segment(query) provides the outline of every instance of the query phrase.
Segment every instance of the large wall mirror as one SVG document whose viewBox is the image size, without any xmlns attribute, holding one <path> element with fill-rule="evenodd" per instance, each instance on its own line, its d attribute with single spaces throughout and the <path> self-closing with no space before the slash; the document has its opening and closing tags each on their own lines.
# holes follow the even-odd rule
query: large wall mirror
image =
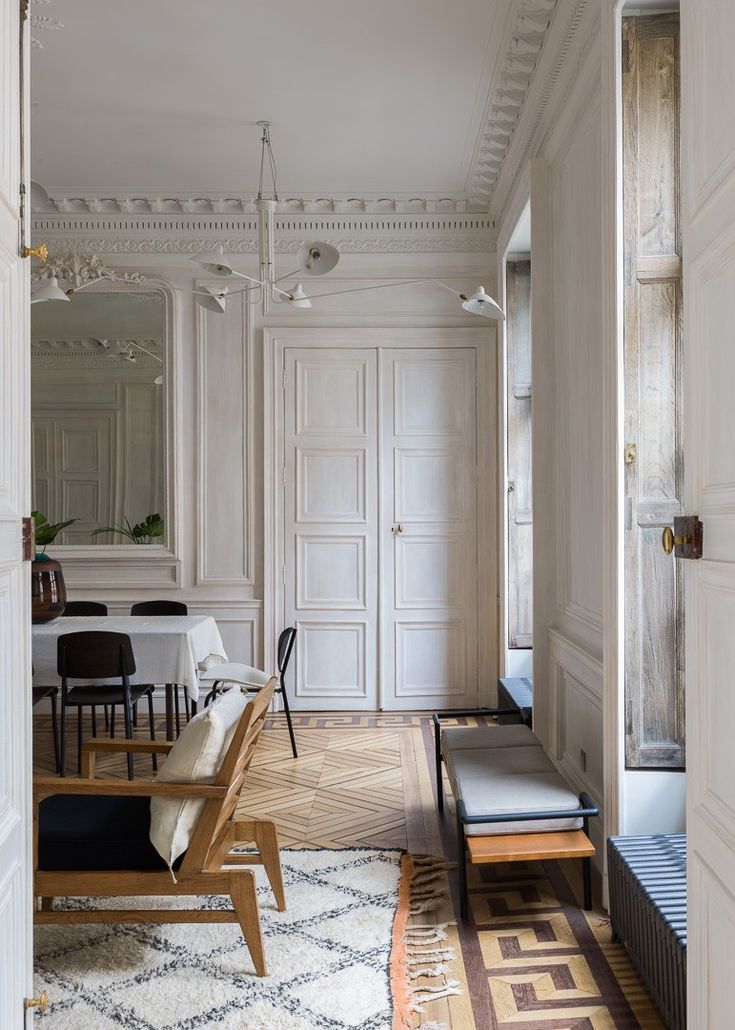
<svg viewBox="0 0 735 1030">
<path fill-rule="evenodd" d="M 33 509 L 42 512 L 51 523 L 74 520 L 58 537 L 54 546 L 93 547 L 171 546 L 168 479 L 167 408 L 168 385 L 167 298 L 163 291 L 141 288 L 93 288 L 73 294 L 69 303 L 51 302 L 33 304 L 31 322 L 32 368 Z"/>
</svg>

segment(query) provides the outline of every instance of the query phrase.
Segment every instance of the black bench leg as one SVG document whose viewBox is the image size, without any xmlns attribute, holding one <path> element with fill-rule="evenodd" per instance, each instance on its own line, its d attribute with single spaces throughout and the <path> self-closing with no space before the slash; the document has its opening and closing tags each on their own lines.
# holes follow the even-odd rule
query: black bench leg
<svg viewBox="0 0 735 1030">
<path fill-rule="evenodd" d="M 584 909 L 589 912 L 592 908 L 591 883 L 591 858 L 582 858 L 583 889 L 583 899 Z"/>
<path fill-rule="evenodd" d="M 434 729 L 435 745 L 435 757 L 437 800 L 438 810 L 443 813 L 444 807 L 444 803 L 442 771 L 441 734 L 441 729 L 439 724 L 435 723 Z"/>
<path fill-rule="evenodd" d="M 460 900 L 460 915 L 462 920 L 466 920 L 468 916 L 468 897 L 467 880 L 466 857 L 466 845 L 464 827 L 460 817 L 457 820 L 457 859 L 458 881 Z"/>
</svg>

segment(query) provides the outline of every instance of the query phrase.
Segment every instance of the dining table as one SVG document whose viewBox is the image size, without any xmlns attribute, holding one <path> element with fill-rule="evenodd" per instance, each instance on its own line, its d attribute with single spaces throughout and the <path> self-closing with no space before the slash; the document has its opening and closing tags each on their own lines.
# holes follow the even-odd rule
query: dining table
<svg viewBox="0 0 735 1030">
<path fill-rule="evenodd" d="M 228 660 L 217 624 L 213 617 L 204 615 L 160 616 L 113 616 L 62 617 L 32 627 L 32 640 L 34 684 L 52 686 L 61 684 L 57 669 L 57 654 L 58 638 L 63 634 L 91 631 L 126 633 L 130 639 L 137 671 L 130 678 L 131 684 L 160 684 L 165 686 L 166 720 L 166 739 L 174 740 L 174 690 L 182 684 L 193 703 L 199 699 L 199 673 Z"/>
</svg>

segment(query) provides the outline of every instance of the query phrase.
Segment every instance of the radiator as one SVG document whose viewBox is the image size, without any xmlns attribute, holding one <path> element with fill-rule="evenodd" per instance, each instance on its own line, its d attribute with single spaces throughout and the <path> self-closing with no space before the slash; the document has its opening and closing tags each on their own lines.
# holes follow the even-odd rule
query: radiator
<svg viewBox="0 0 735 1030">
<path fill-rule="evenodd" d="M 612 837 L 608 839 L 608 869 L 611 923 L 614 935 L 623 943 L 664 1023 L 669 1030 L 686 1030 L 686 838 L 683 833 L 638 837 Z"/>
</svg>

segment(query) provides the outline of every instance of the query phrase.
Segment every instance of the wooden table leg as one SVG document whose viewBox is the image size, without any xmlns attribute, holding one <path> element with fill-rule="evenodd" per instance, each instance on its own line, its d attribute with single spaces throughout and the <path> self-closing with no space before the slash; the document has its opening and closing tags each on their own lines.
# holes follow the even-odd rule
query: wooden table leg
<svg viewBox="0 0 735 1030">
<path fill-rule="evenodd" d="M 165 708 L 166 738 L 169 742 L 176 739 L 175 735 L 174 720 L 174 693 L 175 685 L 169 683 L 165 685 Z"/>
</svg>

